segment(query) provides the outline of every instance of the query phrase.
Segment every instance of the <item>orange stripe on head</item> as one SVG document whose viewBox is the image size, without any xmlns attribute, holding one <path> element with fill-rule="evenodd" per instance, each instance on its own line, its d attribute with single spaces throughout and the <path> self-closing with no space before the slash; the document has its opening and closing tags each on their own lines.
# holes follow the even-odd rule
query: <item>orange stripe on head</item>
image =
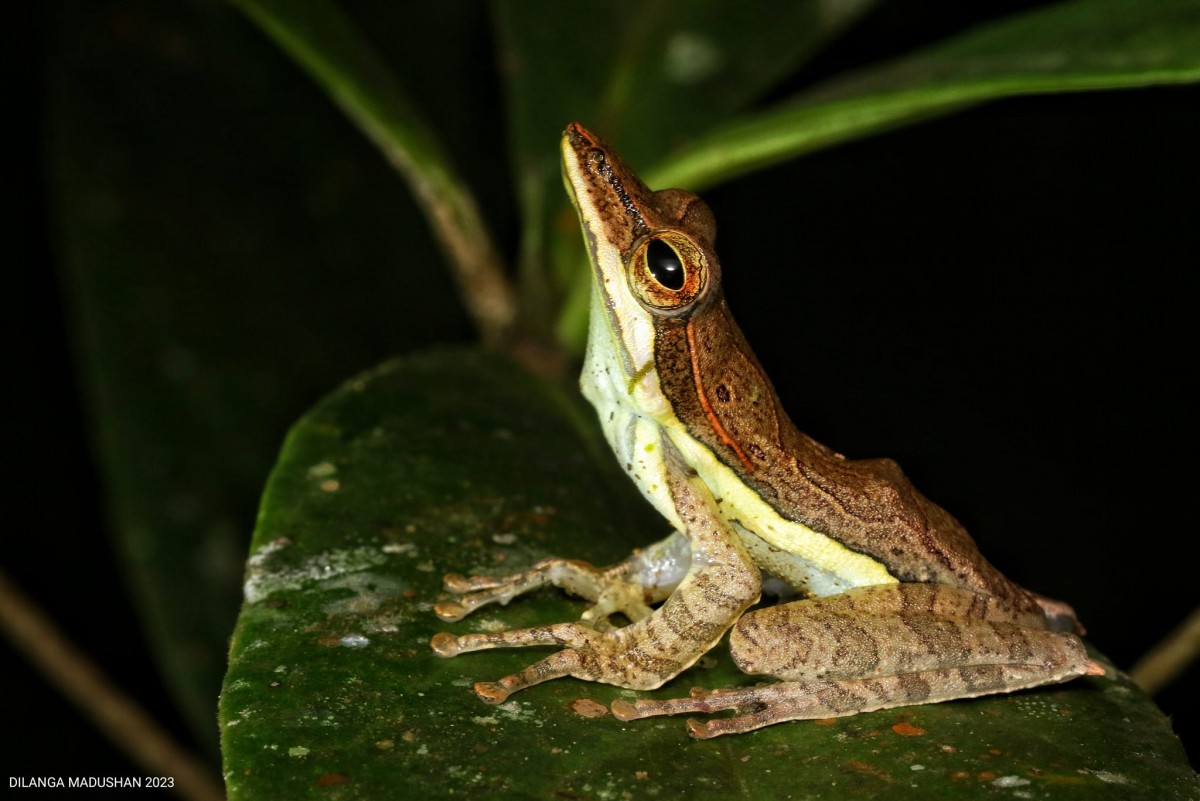
<svg viewBox="0 0 1200 801">
<path fill-rule="evenodd" d="M 718 418 L 706 395 L 700 371 L 699 357 L 696 345 L 693 320 L 688 320 L 686 327 L 688 346 L 694 382 L 698 399 L 704 412 L 718 437 L 733 450 L 748 472 L 753 472 L 756 468 L 738 444 L 728 433 Z"/>
</svg>

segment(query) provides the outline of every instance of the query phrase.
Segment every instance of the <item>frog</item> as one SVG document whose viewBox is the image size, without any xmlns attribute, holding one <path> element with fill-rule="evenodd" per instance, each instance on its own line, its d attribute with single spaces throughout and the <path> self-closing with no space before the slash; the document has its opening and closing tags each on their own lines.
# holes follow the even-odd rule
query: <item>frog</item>
<svg viewBox="0 0 1200 801">
<path fill-rule="evenodd" d="M 699 739 L 743 733 L 786 721 L 833 718 L 884 709 L 1018 691 L 1105 672 L 1088 654 L 1072 607 L 1020 587 L 989 562 L 960 522 L 919 492 L 891 458 L 850 459 L 801 432 L 788 415 L 771 382 L 732 316 L 724 294 L 713 212 L 699 196 L 680 189 L 651 190 L 608 144 L 578 123 L 571 123 L 560 140 L 564 185 L 578 215 L 592 276 L 588 339 L 580 385 L 617 460 L 672 533 L 608 567 L 554 556 L 504 576 L 447 574 L 435 614 L 448 623 L 543 587 L 554 586 L 589 603 L 579 620 L 512 630 L 434 635 L 430 647 L 443 658 L 494 648 L 548 646 L 559 649 L 515 674 L 474 684 L 474 693 L 486 703 L 502 703 L 517 691 L 564 676 L 640 691 L 655 690 L 694 665 L 728 635 L 730 656 L 741 672 L 774 680 L 741 687 L 694 689 L 684 698 L 613 700 L 610 711 L 620 721 L 679 714 L 733 713 L 688 721 L 688 733 Z M 768 580 L 789 588 L 778 604 L 760 604 Z"/>
</svg>

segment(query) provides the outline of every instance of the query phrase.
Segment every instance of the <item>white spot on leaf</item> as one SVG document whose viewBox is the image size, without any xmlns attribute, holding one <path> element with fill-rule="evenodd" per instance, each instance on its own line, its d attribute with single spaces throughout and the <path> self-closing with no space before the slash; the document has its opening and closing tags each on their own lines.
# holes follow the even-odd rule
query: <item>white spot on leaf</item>
<svg viewBox="0 0 1200 801">
<path fill-rule="evenodd" d="M 311 466 L 308 470 L 308 477 L 314 479 L 323 479 L 332 476 L 337 473 L 337 468 L 334 463 L 327 461 L 323 461 Z"/>
<path fill-rule="evenodd" d="M 279 538 L 259 548 L 248 560 L 247 578 L 244 585 L 244 592 L 247 603 L 258 603 L 276 592 L 299 589 L 307 583 L 328 581 L 348 574 L 361 572 L 383 563 L 387 558 L 374 547 L 363 547 L 341 550 L 332 550 L 313 556 L 297 567 L 285 567 L 275 570 L 270 569 L 271 557 L 292 543 L 285 538 Z"/>
</svg>

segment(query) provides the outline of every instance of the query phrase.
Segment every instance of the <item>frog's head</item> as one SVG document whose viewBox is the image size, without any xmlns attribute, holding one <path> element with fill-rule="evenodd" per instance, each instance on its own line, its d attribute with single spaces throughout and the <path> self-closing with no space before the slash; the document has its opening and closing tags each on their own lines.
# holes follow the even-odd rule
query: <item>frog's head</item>
<svg viewBox="0 0 1200 801">
<path fill-rule="evenodd" d="M 638 405 L 658 407 L 655 341 L 660 326 L 680 324 L 709 307 L 720 294 L 720 268 L 713 246 L 716 225 L 710 210 L 699 197 L 679 189 L 652 192 L 624 163 L 608 145 L 575 122 L 568 127 L 562 140 L 563 180 L 578 211 L 593 270 L 594 288 L 589 340 L 589 362 L 604 361 L 610 369 L 620 365 L 629 396 L 642 395 Z M 611 376 L 614 391 L 618 376 Z"/>
</svg>

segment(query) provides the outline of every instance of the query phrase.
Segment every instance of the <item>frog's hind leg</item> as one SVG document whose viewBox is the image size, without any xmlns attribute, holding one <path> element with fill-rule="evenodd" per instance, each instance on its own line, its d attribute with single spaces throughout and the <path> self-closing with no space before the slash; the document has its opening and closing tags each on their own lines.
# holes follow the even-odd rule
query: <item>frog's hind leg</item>
<svg viewBox="0 0 1200 801">
<path fill-rule="evenodd" d="M 734 709 L 735 716 L 704 721 L 689 719 L 687 723 L 690 734 L 700 740 L 730 733 L 742 733 L 787 720 L 838 716 L 833 714 L 806 714 L 805 702 L 823 693 L 836 693 L 837 682 L 818 682 L 803 684 L 792 681 L 743 688 L 710 690 L 698 687 L 692 688 L 690 696 L 659 701 L 649 700 L 627 701 L 620 699 L 613 702 L 612 711 L 616 718 L 625 721 L 654 716 L 665 716 L 691 713 L 706 714 Z"/>
<path fill-rule="evenodd" d="M 726 734 L 743 733 L 785 721 L 833 718 L 897 707 L 924 704 L 1012 691 L 1070 679 L 1080 675 L 1101 675 L 1104 670 L 1094 663 L 1086 662 L 1083 666 L 1054 678 L 1047 678 L 1028 665 L 1002 665 L 947 668 L 869 679 L 779 683 L 727 690 L 693 689 L 690 697 L 663 701 L 615 701 L 612 708 L 615 718 L 627 720 L 660 715 L 692 713 L 704 714 L 734 709 L 734 716 L 703 721 L 692 719 L 687 720 L 688 732 L 697 739 L 706 739 Z"/>
<path fill-rule="evenodd" d="M 1037 611 L 1019 610 L 1004 602 L 945 585 L 903 584 L 860 588 L 842 594 L 758 610 L 742 617 L 731 634 L 731 650 L 740 669 L 753 674 L 768 674 L 785 680 L 776 684 L 710 692 L 695 689 L 690 698 L 661 701 L 614 702 L 613 712 L 620 719 L 733 709 L 736 716 L 706 722 L 688 721 L 692 735 L 701 738 L 746 731 L 789 720 L 836 717 L 881 709 L 1006 692 L 1104 672 L 1088 658 L 1082 642 L 1073 634 L 1050 631 Z"/>
</svg>

